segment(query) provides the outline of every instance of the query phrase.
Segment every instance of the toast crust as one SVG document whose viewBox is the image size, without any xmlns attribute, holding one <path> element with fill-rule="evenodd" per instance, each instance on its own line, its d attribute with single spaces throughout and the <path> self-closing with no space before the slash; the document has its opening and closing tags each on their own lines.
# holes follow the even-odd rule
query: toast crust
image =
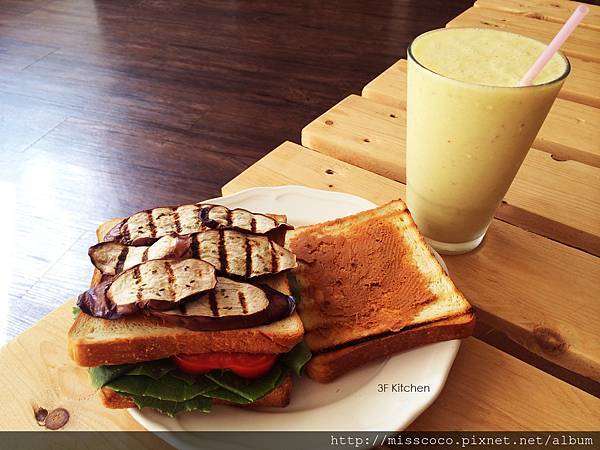
<svg viewBox="0 0 600 450">
<path fill-rule="evenodd" d="M 182 353 L 232 352 L 251 353 L 286 353 L 302 340 L 304 332 L 303 326 L 298 314 L 293 315 L 279 322 L 259 327 L 211 332 L 195 331 L 180 327 L 171 327 L 159 325 L 152 318 L 134 319 L 126 318 L 118 320 L 136 325 L 134 330 L 142 330 L 145 327 L 153 327 L 154 334 L 143 335 L 136 331 L 132 331 L 129 337 L 110 337 L 105 340 L 97 340 L 89 339 L 86 330 L 104 326 L 106 320 L 79 314 L 69 333 L 68 351 L 70 356 L 78 365 L 86 367 L 143 362 L 165 358 Z"/>
<path fill-rule="evenodd" d="M 242 407 L 284 407 L 288 405 L 290 401 L 292 386 L 292 375 L 286 374 L 284 379 L 278 387 L 263 397 L 252 403 L 247 405 L 234 404 L 224 400 L 216 399 L 212 400 L 214 404 L 221 404 Z M 105 407 L 113 409 L 136 408 L 135 403 L 131 399 L 116 392 L 109 388 L 102 388 L 99 392 L 100 397 L 102 402 Z"/>
<path fill-rule="evenodd" d="M 466 338 L 472 334 L 475 324 L 475 314 L 470 311 L 460 316 L 445 319 L 377 338 L 339 349 L 328 351 L 314 355 L 305 368 L 306 374 L 312 379 L 321 383 L 329 383 L 353 369 L 372 361 L 419 346 L 449 340 Z"/>
<path fill-rule="evenodd" d="M 218 331 L 193 331 L 185 328 L 163 325 L 160 319 L 145 317 L 127 317 L 114 321 L 92 317 L 85 314 L 79 314 L 68 333 L 68 351 L 71 358 L 80 366 L 88 367 L 141 362 L 165 358 L 180 353 L 224 352 L 261 353 L 284 353 L 290 351 L 304 337 L 304 327 L 296 312 L 289 317 L 277 322 L 252 328 Z M 287 294 L 290 292 L 286 274 L 282 273 L 261 280 L 272 287 Z M 123 219 L 112 219 L 98 226 L 96 233 L 98 240 Z M 101 273 L 95 268 L 90 286 L 94 286 L 100 282 Z M 268 214 L 280 220 L 286 220 L 285 216 Z M 100 336 L 99 330 L 104 333 L 104 337 Z"/>
</svg>

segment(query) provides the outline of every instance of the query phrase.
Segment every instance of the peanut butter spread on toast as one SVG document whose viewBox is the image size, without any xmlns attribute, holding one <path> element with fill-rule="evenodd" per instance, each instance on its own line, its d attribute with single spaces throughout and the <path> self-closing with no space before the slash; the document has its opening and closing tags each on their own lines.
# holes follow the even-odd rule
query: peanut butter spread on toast
<svg viewBox="0 0 600 450">
<path fill-rule="evenodd" d="M 298 276 L 303 278 L 306 291 L 299 306 L 299 311 L 304 321 L 307 340 L 311 348 L 318 348 L 323 340 L 333 345 L 351 339 L 354 334 L 363 336 L 398 331 L 407 326 L 423 306 L 436 299 L 411 258 L 411 248 L 395 225 L 381 218 L 364 223 L 344 224 L 343 233 L 322 234 L 315 230 L 297 231 L 289 242 L 290 250 L 296 254 L 300 264 L 297 270 Z"/>
</svg>

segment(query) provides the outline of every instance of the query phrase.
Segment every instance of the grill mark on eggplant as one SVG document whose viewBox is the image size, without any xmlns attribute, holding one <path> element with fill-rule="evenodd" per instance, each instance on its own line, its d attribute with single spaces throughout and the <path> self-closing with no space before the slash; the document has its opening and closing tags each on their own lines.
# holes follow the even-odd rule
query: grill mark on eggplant
<svg viewBox="0 0 600 450">
<path fill-rule="evenodd" d="M 131 243 L 131 238 L 128 223 L 127 219 L 122 223 L 121 227 L 121 231 L 123 242 L 128 244 Z"/>
<path fill-rule="evenodd" d="M 214 205 L 207 205 L 209 206 L 201 207 L 199 217 L 200 215 L 200 219 L 201 223 L 207 224 L 210 223 L 211 219 L 209 218 L 209 214 Z"/>
<path fill-rule="evenodd" d="M 238 298 L 240 305 L 241 305 L 243 314 L 248 314 L 248 310 L 245 296 L 243 292 L 242 291 L 238 291 Z"/>
<path fill-rule="evenodd" d="M 218 250 L 220 265 L 220 270 L 223 272 L 228 272 L 228 265 L 227 250 L 225 245 L 224 230 L 219 230 L 218 246 Z"/>
<path fill-rule="evenodd" d="M 152 210 L 147 210 L 149 211 L 146 211 L 148 223 L 148 227 L 150 232 L 150 236 L 153 238 L 156 238 L 156 234 L 157 230 L 156 225 L 154 222 L 154 219 L 152 215 Z"/>
<path fill-rule="evenodd" d="M 123 271 L 124 266 L 127 256 L 129 252 L 129 248 L 128 246 L 124 246 L 118 256 L 117 261 L 115 268 L 115 274 L 117 274 Z"/>
<path fill-rule="evenodd" d="M 147 247 L 144 251 L 142 255 L 141 261 L 144 262 L 148 261 L 150 247 Z"/>
<path fill-rule="evenodd" d="M 209 303 L 212 314 L 215 317 L 219 317 L 219 313 L 218 306 L 216 299 L 216 296 L 214 290 L 209 291 Z"/>
<path fill-rule="evenodd" d="M 173 218 L 177 234 L 181 234 L 182 233 L 182 229 L 180 221 L 180 216 L 178 210 L 178 209 L 175 208 L 173 211 Z"/>
<path fill-rule="evenodd" d="M 226 208 L 226 223 L 227 227 L 231 226 L 233 222 L 232 213 L 232 211 L 228 208 Z"/>
<path fill-rule="evenodd" d="M 191 250 L 191 257 L 194 259 L 200 259 L 199 244 L 197 235 L 193 235 L 192 237 L 191 235 L 191 242 L 190 246 Z"/>
<path fill-rule="evenodd" d="M 211 308 L 211 292 L 216 298 L 218 294 L 218 287 L 195 299 L 187 303 L 187 315 L 180 314 L 174 310 L 166 311 L 150 310 L 151 314 L 162 318 L 165 322 L 196 331 L 213 331 L 239 329 L 253 327 L 268 324 L 290 316 L 295 311 L 295 302 L 294 298 L 277 291 L 267 285 L 260 284 L 253 287 L 262 290 L 268 302 L 265 308 L 252 312 L 251 299 L 245 299 L 248 303 L 248 314 L 241 313 L 230 315 L 226 314 L 215 317 Z M 218 306 L 220 311 L 230 310 L 238 307 L 228 302 L 234 299 L 226 299 L 226 305 Z M 203 302 L 197 314 L 193 310 L 199 305 L 194 306 L 195 301 Z"/>
<path fill-rule="evenodd" d="M 256 220 L 254 216 L 251 219 L 251 225 L 250 223 L 251 232 L 254 233 L 256 232 Z"/>
<path fill-rule="evenodd" d="M 253 267 L 252 250 L 252 241 L 247 236 L 245 239 L 245 278 L 249 278 L 252 272 Z"/>
<path fill-rule="evenodd" d="M 278 258 L 276 250 L 275 250 L 273 241 L 269 240 L 269 242 L 271 253 L 271 273 L 275 273 L 278 272 L 278 266 L 279 266 L 278 262 Z"/>
<path fill-rule="evenodd" d="M 176 279 L 175 275 L 172 268 L 171 264 L 169 261 L 165 261 L 164 265 L 165 269 L 165 271 L 167 274 L 168 280 L 168 284 L 170 292 L 169 298 L 174 298 L 176 297 L 176 293 L 174 287 Z"/>
<path fill-rule="evenodd" d="M 138 302 L 142 301 L 143 296 L 142 292 L 140 288 L 141 278 L 141 274 L 139 264 L 134 267 L 133 273 L 133 277 L 135 282 L 136 288 L 136 298 Z"/>
</svg>

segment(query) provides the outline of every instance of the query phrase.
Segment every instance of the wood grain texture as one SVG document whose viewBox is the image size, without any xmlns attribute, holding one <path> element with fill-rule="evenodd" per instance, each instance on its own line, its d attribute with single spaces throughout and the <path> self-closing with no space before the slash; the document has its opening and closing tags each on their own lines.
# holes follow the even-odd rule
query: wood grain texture
<svg viewBox="0 0 600 450">
<path fill-rule="evenodd" d="M 600 121 L 600 109 L 592 106 L 558 98 L 551 109 L 533 144 L 534 148 L 553 154 L 558 159 L 570 159 L 600 168 L 600 130 L 597 125 Z M 400 60 L 366 85 L 363 89 L 362 96 L 371 100 L 405 110 L 406 106 L 406 60 Z M 600 97 L 600 72 L 596 77 L 598 84 L 598 90 L 596 94 Z M 568 86 L 564 85 L 560 93 Z"/>
<path fill-rule="evenodd" d="M 563 24 L 535 19 L 519 15 L 508 14 L 502 11 L 478 7 L 472 7 L 450 21 L 446 26 L 451 27 L 489 27 L 512 32 L 531 37 L 548 44 L 560 29 Z M 578 27 L 572 33 L 561 49 L 566 55 L 588 61 L 600 62 L 600 54 L 597 49 L 600 41 L 600 30 Z"/>
<path fill-rule="evenodd" d="M 372 101 L 356 95 L 351 95 L 302 128 L 302 145 L 391 179 L 404 182 L 406 162 L 406 114 L 405 110 Z"/>
<path fill-rule="evenodd" d="M 550 153 L 558 159 L 569 159 L 600 168 L 600 129 L 598 125 L 600 121 L 600 108 L 590 106 L 558 98 L 555 102 L 533 144 L 534 148 Z"/>
<path fill-rule="evenodd" d="M 0 430 L 33 431 L 41 429 L 34 418 L 34 408 L 43 407 L 49 410 L 59 407 L 69 410 L 70 418 L 63 430 L 68 431 L 141 431 L 145 430 L 124 410 L 110 411 L 103 407 L 99 397 L 90 384 L 87 370 L 76 366 L 67 356 L 66 333 L 73 320 L 71 311 L 74 301 L 70 300 L 46 316 L 34 326 L 0 349 L 0 379 L 5 388 L 0 391 L 0 401 L 11 414 L 3 414 L 0 418 Z M 145 448 L 149 445 L 159 449 L 172 448 L 151 434 L 140 434 L 125 440 L 115 436 L 106 443 L 112 447 L 121 449 L 134 448 Z"/>
<path fill-rule="evenodd" d="M 600 91 L 600 64 L 596 62 L 581 59 L 573 57 L 569 57 L 569 61 L 571 65 L 571 72 L 565 81 L 558 96 L 563 99 L 595 107 L 600 109 L 600 94 L 597 93 Z"/>
<path fill-rule="evenodd" d="M 600 420 L 597 411 L 600 406 L 600 400 L 552 377 L 480 341 L 471 338 L 464 341 L 441 395 L 408 429 L 424 431 L 497 431 L 514 430 L 547 431 L 563 429 L 596 430 L 600 424 Z"/>
<path fill-rule="evenodd" d="M 596 300 L 598 284 L 600 280 L 600 260 L 596 257 L 526 231 L 499 220 L 494 220 L 483 244 L 475 251 L 468 254 L 444 258 L 457 285 L 477 309 L 478 319 L 503 332 L 520 346 L 560 366 L 598 382 L 600 381 L 600 326 L 595 319 L 600 312 L 600 305 Z M 286 142 L 223 187 L 223 193 L 228 194 L 252 187 L 297 184 L 321 189 L 348 192 L 381 204 L 396 198 L 405 198 L 405 185 L 292 143 Z"/>
<path fill-rule="evenodd" d="M 401 109 L 406 110 L 407 72 L 407 59 L 400 59 L 368 83 L 363 87 L 361 95 L 366 98 Z"/>
<path fill-rule="evenodd" d="M 600 256 L 600 169 L 574 161 L 559 161 L 547 153 L 531 149 L 495 216 L 514 224 Z M 353 95 L 348 97 L 302 129 L 302 145 L 398 181 L 405 182 L 405 148 L 406 118 L 403 109 L 378 103 L 360 96 Z"/>
<path fill-rule="evenodd" d="M 497 10 L 539 20 L 560 23 L 564 23 L 570 16 L 580 3 L 575 1 L 563 0 L 476 0 L 473 6 Z M 579 26 L 596 30 L 600 30 L 600 7 L 588 4 L 589 12 Z"/>
<path fill-rule="evenodd" d="M 431 0 L 426 5 L 400 0 L 385 2 L 375 8 L 358 0 L 280 2 L 272 0 L 245 2 L 202 0 L 136 0 L 121 2 L 106 0 L 0 0 L 0 197 L 3 203 L 0 243 L 11 266 L 0 269 L 0 342 L 4 343 L 86 286 L 89 264 L 85 249 L 96 223 L 153 206 L 200 200 L 218 195 L 221 185 L 265 154 L 267 150 L 285 139 L 299 139 L 299 127 L 349 93 L 358 92 L 368 80 L 404 54 L 409 40 L 429 29 L 439 27 L 470 5 L 472 0 L 455 1 Z"/>
</svg>

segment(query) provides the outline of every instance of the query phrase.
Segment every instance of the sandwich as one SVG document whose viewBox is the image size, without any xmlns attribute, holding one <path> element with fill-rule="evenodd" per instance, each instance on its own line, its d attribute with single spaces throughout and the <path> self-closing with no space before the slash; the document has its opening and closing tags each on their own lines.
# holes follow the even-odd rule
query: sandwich
<svg viewBox="0 0 600 450">
<path fill-rule="evenodd" d="M 466 337 L 472 334 L 475 321 L 474 310 L 443 269 L 418 230 L 404 202 L 397 200 L 381 207 L 328 222 L 292 229 L 284 216 L 259 214 L 205 203 L 143 210 L 125 219 L 108 221 L 97 229 L 98 243 L 88 250 L 95 271 L 90 289 L 78 296 L 77 317 L 68 334 L 70 356 L 78 365 L 89 368 L 90 378 L 107 408 L 150 407 L 170 416 L 186 411 L 210 411 L 213 404 L 283 407 L 291 401 L 292 375 L 305 373 L 317 382 L 330 382 L 362 364 L 422 345 Z"/>
<path fill-rule="evenodd" d="M 305 368 L 308 376 L 319 382 L 330 382 L 354 368 L 374 360 L 418 346 L 446 340 L 465 338 L 473 333 L 475 318 L 472 307 L 445 272 L 418 230 L 406 206 L 400 199 L 369 211 L 319 224 L 297 228 L 286 235 L 286 246 L 297 256 L 298 266 L 294 272 L 299 298 L 298 311 L 305 329 L 305 341 L 313 356 Z"/>
<path fill-rule="evenodd" d="M 291 229 L 284 216 L 256 214 L 249 211 L 208 204 L 192 204 L 173 207 L 163 207 L 139 212 L 125 219 L 106 222 L 97 229 L 98 243 L 89 249 L 90 260 L 95 268 L 90 289 L 78 296 L 77 316 L 68 334 L 69 353 L 74 362 L 89 369 L 91 382 L 99 391 L 102 402 L 108 408 L 150 407 L 170 416 L 183 411 L 209 412 L 213 404 L 226 404 L 245 407 L 260 406 L 283 407 L 290 402 L 293 372 L 300 373 L 310 354 L 303 342 L 304 329 L 296 310 L 296 302 L 290 291 L 288 273 L 297 266 L 295 255 L 283 247 L 286 232 Z"/>
</svg>

